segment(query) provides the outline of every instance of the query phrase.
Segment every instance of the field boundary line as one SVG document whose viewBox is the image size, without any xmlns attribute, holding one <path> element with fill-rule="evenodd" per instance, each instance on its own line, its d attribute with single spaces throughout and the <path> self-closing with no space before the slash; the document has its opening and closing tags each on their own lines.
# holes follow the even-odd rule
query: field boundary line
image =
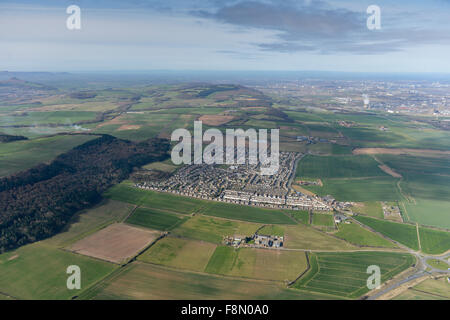
<svg viewBox="0 0 450 320">
<path fill-rule="evenodd" d="M 317 279 L 313 279 L 317 282 L 325 284 L 338 284 L 342 285 L 342 283 L 338 281 L 337 282 L 325 280 Z M 350 295 L 357 290 L 361 289 L 362 288 L 357 286 L 351 285 L 346 284 L 344 285 L 353 289 L 354 287 L 356 290 L 350 292 L 350 293 L 344 295 L 350 296 L 348 295 Z M 323 290 L 328 290 L 338 292 L 342 293 L 340 292 L 342 291 L 337 291 L 332 289 L 331 289 L 328 288 Z M 322 288 L 317 288 L 320 289 Z M 312 278 L 311 280 L 313 280 Z"/>
<path fill-rule="evenodd" d="M 332 251 L 324 249 L 293 248 L 285 247 L 277 248 L 257 247 L 245 246 L 240 247 L 242 248 L 246 248 L 268 250 L 293 251 L 298 252 L 308 252 L 331 253 L 337 253 L 366 252 L 381 252 L 402 253 L 406 252 L 401 248 L 395 248 L 373 247 L 360 247 L 362 248 L 356 247 L 355 249 L 345 250 L 336 250 Z M 186 237 L 186 236 L 178 234 L 175 232 L 169 232 L 168 236 L 172 237 L 186 240 L 204 242 L 213 244 L 218 245 L 223 245 L 222 243 L 214 242 Z M 284 239 L 288 239 L 286 235 Z"/>
<path fill-rule="evenodd" d="M 417 221 L 416 224 L 416 233 L 418 241 L 419 251 L 422 252 L 421 242 L 420 240 L 419 227 Z"/>
<path fill-rule="evenodd" d="M 324 294 L 333 295 L 344 298 L 349 299 L 351 299 L 350 296 L 351 293 L 347 294 L 342 292 L 343 291 L 337 291 L 332 289 L 328 289 L 316 287 L 305 287 L 308 289 L 313 292 L 320 293 Z M 325 292 L 323 291 L 320 290 L 325 290 Z M 329 293 L 332 292 L 334 293 Z"/>
<path fill-rule="evenodd" d="M 401 222 L 390 220 L 383 218 L 376 217 L 363 214 L 358 214 L 358 215 L 354 215 L 352 218 L 354 219 L 355 216 L 359 216 L 359 215 L 365 217 L 375 220 L 388 222 L 400 224 L 404 225 L 415 226 L 415 223 L 411 222 Z"/>
<path fill-rule="evenodd" d="M 304 275 L 311 269 L 308 253 L 305 251 L 304 253 L 306 258 L 307 266 L 307 268 L 294 280 L 288 283 L 287 286 L 288 288 L 294 284 Z"/>
<path fill-rule="evenodd" d="M 164 270 L 169 270 L 177 272 L 185 273 L 189 273 L 203 275 L 210 276 L 218 278 L 228 278 L 234 280 L 245 280 L 255 282 L 261 282 L 269 284 L 275 284 L 273 283 L 280 284 L 282 287 L 283 282 L 282 280 L 278 280 L 262 279 L 245 277 L 239 276 L 222 274 L 210 273 L 179 268 L 174 267 L 165 265 L 157 264 L 146 261 L 141 260 L 137 260 L 132 264 L 140 264 L 152 266 Z"/>
<path fill-rule="evenodd" d="M 351 243 L 351 242 L 334 234 L 329 234 L 331 235 L 350 244 L 359 248 L 377 249 L 399 249 L 397 248 L 393 248 L 381 246 L 377 246 L 363 245 Z M 339 230 L 336 232 L 337 233 Z M 369 231 L 368 229 L 367 231 Z M 386 238 L 385 240 L 387 240 Z"/>
<path fill-rule="evenodd" d="M 84 257 L 92 259 L 103 262 L 106 262 L 117 266 L 121 266 L 122 264 L 117 262 L 113 262 L 109 260 L 103 259 L 98 257 L 90 256 L 74 251 L 71 250 L 66 248 L 57 248 L 57 249 L 70 253 L 78 255 Z"/>
<path fill-rule="evenodd" d="M 183 216 L 191 216 L 192 213 L 181 213 L 177 211 L 165 209 L 156 208 L 152 208 L 145 205 L 139 205 L 138 207 L 142 209 L 154 210 L 159 212 L 162 213 L 168 213 Z M 136 209 L 138 209 L 137 207 Z"/>
<path fill-rule="evenodd" d="M 129 213 L 122 221 L 124 224 L 125 222 L 140 206 L 141 205 L 134 205 L 134 207 Z"/>
<path fill-rule="evenodd" d="M 97 232 L 108 227 L 109 226 L 115 223 L 122 223 L 114 219 L 111 219 L 99 225 L 76 236 L 63 242 L 60 246 L 56 246 L 60 249 L 66 249 L 69 251 L 71 250 L 67 249 L 69 247 L 75 243 Z"/>
<path fill-rule="evenodd" d="M 307 286 L 309 282 L 310 283 L 320 272 L 321 267 L 320 269 L 319 256 L 318 258 L 317 254 L 315 258 L 317 266 L 317 272 L 303 285 L 306 286 Z"/>
<path fill-rule="evenodd" d="M 300 222 L 295 219 L 290 213 L 285 212 L 285 210 L 281 209 L 282 210 L 281 212 L 291 220 L 296 223 L 294 224 L 297 225 L 300 223 Z M 286 225 L 288 225 L 287 223 Z"/>
<path fill-rule="evenodd" d="M 212 215 L 208 215 L 203 213 L 194 213 L 194 215 L 195 215 L 212 218 L 215 219 L 227 220 L 237 222 L 254 224 L 261 225 L 265 224 L 266 223 L 248 221 L 246 220 L 241 220 L 230 218 L 226 218 Z M 274 224 L 272 225 L 287 226 L 294 226 L 294 224 Z M 299 224 L 297 221 L 296 224 Z"/>
<path fill-rule="evenodd" d="M 4 292 L 0 291 L 0 295 L 2 295 L 6 297 L 10 298 L 14 300 L 23 300 L 23 299 L 16 297 Z"/>
<path fill-rule="evenodd" d="M 409 290 L 416 291 L 421 293 L 425 293 L 425 294 L 438 297 L 443 298 L 447 300 L 449 300 L 450 298 L 446 296 L 443 296 L 438 294 L 425 291 L 417 289 L 416 290 L 413 286 L 412 288 L 408 288 Z"/>
<path fill-rule="evenodd" d="M 154 245 L 160 240 L 164 238 L 168 235 L 168 232 L 162 232 L 159 237 L 158 237 L 141 250 L 135 255 L 127 261 L 124 265 L 127 265 L 137 260 L 137 258 Z"/>
<path fill-rule="evenodd" d="M 410 222 L 410 220 L 406 207 L 404 203 L 404 201 L 400 201 L 401 205 L 403 208 L 404 212 L 406 215 L 406 217 L 404 217 L 403 213 L 402 215 L 402 211 L 400 211 L 401 213 L 401 217 L 403 221 L 403 223 L 408 223 L 409 220 Z M 404 220 L 407 219 L 407 221 Z"/>
<path fill-rule="evenodd" d="M 97 288 L 108 285 L 108 281 L 114 280 L 115 278 L 119 276 L 124 272 L 128 270 L 127 265 L 123 266 L 120 266 L 109 273 L 87 288 L 83 290 L 80 294 L 72 298 L 73 299 L 86 299 L 82 296 L 87 295 L 88 298 L 91 291 L 94 291 L 94 294 Z M 91 297 L 95 299 L 95 295 Z"/>
<path fill-rule="evenodd" d="M 415 250 L 401 243 L 390 238 L 370 227 L 364 224 L 353 218 L 350 219 L 364 228 L 378 235 L 387 240 L 392 242 L 398 246 L 401 249 L 405 250 L 409 252 L 409 250 L 415 251 Z M 382 219 L 378 219 L 378 220 L 383 221 Z"/>
</svg>

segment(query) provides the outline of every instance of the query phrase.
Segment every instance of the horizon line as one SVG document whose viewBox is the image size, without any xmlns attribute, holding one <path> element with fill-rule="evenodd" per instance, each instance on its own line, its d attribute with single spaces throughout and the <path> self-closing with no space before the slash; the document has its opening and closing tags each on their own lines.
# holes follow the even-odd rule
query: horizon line
<svg viewBox="0 0 450 320">
<path fill-rule="evenodd" d="M 70 71 L 61 70 L 59 71 L 37 70 L 33 71 L 15 70 L 0 70 L 0 73 L 32 73 L 75 74 L 85 74 L 89 73 L 93 74 L 110 73 L 139 73 L 162 72 L 203 72 L 226 73 L 246 72 L 253 73 L 261 72 L 268 73 L 275 73 L 279 72 L 288 73 L 295 73 L 299 72 L 310 73 L 336 73 L 359 74 L 425 74 L 446 75 L 450 76 L 450 72 L 436 72 L 432 71 L 428 72 L 418 71 L 405 71 L 401 72 L 395 71 L 347 71 L 325 70 L 247 70 L 243 69 L 239 70 L 227 70 L 213 69 L 209 70 L 197 69 L 154 69 L 138 70 L 133 69 L 129 70 L 92 70 Z"/>
</svg>

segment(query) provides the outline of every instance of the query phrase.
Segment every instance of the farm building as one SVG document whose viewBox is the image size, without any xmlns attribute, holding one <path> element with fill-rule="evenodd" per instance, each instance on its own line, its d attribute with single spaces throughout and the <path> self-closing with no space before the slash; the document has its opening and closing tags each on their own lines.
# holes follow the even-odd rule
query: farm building
<svg viewBox="0 0 450 320">
<path fill-rule="evenodd" d="M 284 238 L 282 237 L 273 236 L 269 235 L 255 235 L 255 244 L 260 246 L 267 247 L 271 247 L 278 248 L 283 246 Z"/>
</svg>

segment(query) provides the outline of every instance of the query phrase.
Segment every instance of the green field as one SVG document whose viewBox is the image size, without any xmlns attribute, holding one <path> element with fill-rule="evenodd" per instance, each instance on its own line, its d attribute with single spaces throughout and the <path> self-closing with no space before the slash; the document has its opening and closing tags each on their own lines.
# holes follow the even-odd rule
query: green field
<svg viewBox="0 0 450 320">
<path fill-rule="evenodd" d="M 444 198 L 441 200 L 433 200 L 429 199 L 415 198 L 413 202 L 403 202 L 408 216 L 411 221 L 416 222 L 423 225 L 432 226 L 440 228 L 445 228 L 450 230 L 450 214 L 447 213 L 450 212 L 450 201 L 445 201 Z"/>
<path fill-rule="evenodd" d="M 294 284 L 294 288 L 324 293 L 334 294 L 340 297 L 355 298 L 362 296 L 370 290 L 367 287 L 367 279 L 371 275 L 367 273 L 367 268 L 372 265 L 376 265 L 380 267 L 381 273 L 381 281 L 383 282 L 391 278 L 411 266 L 415 261 L 413 255 L 387 252 L 354 252 L 350 253 L 314 253 L 316 261 L 311 256 L 311 268 L 298 282 Z"/>
<path fill-rule="evenodd" d="M 61 135 L 51 137 L 39 138 L 31 140 L 26 140 L 0 144 L 0 177 L 12 174 L 19 171 L 25 170 L 44 162 L 48 162 L 52 160 L 60 154 L 66 152 L 75 147 L 95 138 L 95 136 L 79 135 Z"/>
<path fill-rule="evenodd" d="M 308 178 L 322 178 L 323 186 L 309 186 L 305 188 L 321 196 L 329 194 L 342 201 L 372 202 L 377 201 L 404 201 L 405 218 L 412 222 L 417 222 L 424 225 L 450 229 L 450 217 L 447 213 L 450 209 L 450 181 L 449 175 L 450 169 L 450 162 L 448 157 L 421 157 L 405 155 L 396 155 L 380 154 L 375 157 L 382 163 L 388 166 L 403 176 L 401 181 L 397 178 L 390 177 L 378 167 L 379 163 L 372 157 L 364 155 L 352 156 L 317 156 L 309 155 L 302 160 L 297 168 L 297 177 Z M 379 138 L 384 137 L 383 145 L 387 143 L 389 148 L 396 147 L 424 148 L 418 142 L 423 138 L 440 133 L 434 130 L 423 130 L 420 135 L 402 122 L 397 122 L 390 134 L 377 132 L 374 128 L 341 128 L 353 141 L 357 147 L 362 140 L 366 146 L 379 144 Z M 382 218 L 382 212 L 368 208 L 357 211 L 362 214 Z M 381 121 L 381 118 L 373 122 L 366 120 L 372 125 Z M 408 144 L 401 140 L 407 136 L 408 136 Z M 428 140 L 426 147 L 431 148 Z"/>
<path fill-rule="evenodd" d="M 121 183 L 112 187 L 106 191 L 103 195 L 103 197 L 114 200 L 139 206 L 143 204 L 145 199 L 149 198 L 149 193 L 145 190 L 137 188 L 132 187 L 132 181 L 125 181 Z"/>
<path fill-rule="evenodd" d="M 431 259 L 427 260 L 427 262 L 430 266 L 440 270 L 447 271 L 450 267 L 450 265 L 449 264 L 438 259 Z"/>
<path fill-rule="evenodd" d="M 300 210 L 292 210 L 286 213 L 290 214 L 290 215 L 296 220 L 301 223 L 305 224 L 309 224 L 309 213 L 308 211 Z"/>
<path fill-rule="evenodd" d="M 417 173 L 415 174 L 412 173 L 404 176 L 404 181 L 402 181 L 402 188 L 406 194 L 415 198 L 432 200 L 441 201 L 447 201 L 450 197 L 450 176 L 440 175 L 426 175 Z"/>
<path fill-rule="evenodd" d="M 358 249 L 357 247 L 343 240 L 338 239 L 324 232 L 319 231 L 311 227 L 301 224 L 294 226 L 285 226 L 285 237 L 284 247 L 292 249 L 319 250 L 337 250 L 341 251 Z"/>
<path fill-rule="evenodd" d="M 216 243 L 222 243 L 224 237 L 236 235 L 249 236 L 253 235 L 261 225 L 257 224 L 244 222 L 221 219 L 198 215 L 196 215 L 188 220 L 180 226 L 176 228 L 172 231 L 174 234 L 188 238 Z"/>
<path fill-rule="evenodd" d="M 121 121 L 119 124 L 115 123 L 103 123 L 102 126 L 97 126 L 91 129 L 96 133 L 109 134 L 120 138 L 135 141 L 140 141 L 156 137 L 161 134 L 166 134 L 170 135 L 176 128 L 189 128 L 193 123 L 195 115 L 191 114 L 162 113 L 150 112 L 145 111 L 141 113 L 128 113 L 120 117 Z M 125 126 L 133 126 L 128 128 Z"/>
<path fill-rule="evenodd" d="M 353 178 L 366 177 L 387 176 L 378 166 L 379 164 L 371 157 L 363 155 L 357 156 L 314 156 L 308 155 L 301 160 L 298 165 L 297 168 L 296 176 L 300 178 L 319 178 L 323 179 L 328 178 Z"/>
<path fill-rule="evenodd" d="M 294 283 L 293 287 L 299 289 L 304 288 L 304 287 L 310 280 L 314 278 L 314 277 L 319 271 L 318 259 L 316 254 L 312 253 L 306 253 L 309 259 L 309 267 L 307 271 Z"/>
<path fill-rule="evenodd" d="M 443 296 L 447 298 L 447 300 L 450 299 L 450 292 L 449 287 L 450 285 L 447 280 L 446 277 L 442 277 L 438 279 L 429 279 L 421 283 L 414 287 L 414 289 L 420 290 L 437 295 Z"/>
<path fill-rule="evenodd" d="M 355 245 L 362 246 L 379 247 L 394 248 L 398 247 L 395 244 L 365 229 L 359 225 L 355 223 L 348 224 L 344 223 L 340 223 L 338 228 L 339 230 L 338 232 L 334 233 L 334 235 L 351 243 Z"/>
<path fill-rule="evenodd" d="M 238 255 L 238 249 L 228 246 L 218 246 L 214 252 L 205 269 L 206 273 L 222 274 L 226 274 L 232 269 L 236 262 Z"/>
<path fill-rule="evenodd" d="M 27 112 L 20 115 L 0 117 L 0 126 L 21 125 L 53 124 L 62 124 L 71 125 L 76 122 L 90 120 L 94 120 L 96 116 L 96 112 L 84 111 L 51 111 L 49 112 L 43 111 L 39 112 Z"/>
<path fill-rule="evenodd" d="M 447 172 L 450 172 L 450 160 L 446 158 L 403 157 L 390 157 L 384 156 L 384 160 L 395 168 L 399 172 L 403 175 L 403 179 L 400 184 L 403 191 L 407 198 L 404 204 L 408 218 L 413 222 L 417 222 L 424 225 L 450 229 L 450 200 L 450 177 Z"/>
<path fill-rule="evenodd" d="M 199 211 L 199 213 L 223 218 L 239 220 L 257 223 L 272 224 L 294 224 L 296 223 L 281 210 L 274 210 L 247 206 L 228 204 L 229 203 L 214 202 L 208 201 Z"/>
<path fill-rule="evenodd" d="M 249 278 L 284 281 L 295 280 L 301 273 L 305 271 L 307 267 L 305 253 L 301 252 L 278 250 L 273 250 L 249 248 L 241 248 L 237 249 L 232 247 L 220 246 L 216 249 L 205 270 L 208 273 L 220 274 L 225 275 Z"/>
<path fill-rule="evenodd" d="M 377 177 L 373 178 L 364 178 L 346 179 L 342 178 L 336 179 L 329 179 L 323 180 L 323 187 L 317 186 L 303 186 L 307 189 L 321 196 L 330 195 L 334 196 L 337 200 L 342 201 L 362 202 L 385 201 L 393 201 L 400 200 L 401 196 L 396 185 L 397 179 L 390 177 Z"/>
<path fill-rule="evenodd" d="M 275 225 L 269 225 L 264 227 L 258 231 L 258 234 L 265 235 L 270 235 L 284 237 L 285 233 L 285 229 L 283 226 Z"/>
<path fill-rule="evenodd" d="M 15 298 L 24 299 L 69 299 L 74 296 L 78 295 L 91 285 L 100 280 L 113 271 L 116 267 L 115 265 L 68 252 L 63 250 L 54 248 L 44 244 L 37 243 L 24 246 L 14 251 L 6 253 L 0 255 L 0 287 L 2 292 Z M 81 290 L 71 290 L 67 289 L 66 282 L 69 275 L 66 272 L 67 267 L 71 265 L 76 265 L 80 267 L 81 271 Z"/>
<path fill-rule="evenodd" d="M 450 250 L 450 232 L 440 231 L 422 227 L 419 227 L 419 234 L 420 238 L 421 248 L 424 253 L 433 254 L 441 254 Z"/>
<path fill-rule="evenodd" d="M 364 224 L 368 226 L 378 232 L 410 248 L 415 250 L 419 250 L 419 247 L 417 235 L 416 226 L 411 225 L 407 224 L 398 223 L 361 216 L 356 216 L 355 219 Z"/>
<path fill-rule="evenodd" d="M 144 169 L 151 170 L 158 170 L 160 171 L 172 173 L 173 172 L 177 169 L 177 166 L 173 165 L 169 159 L 168 161 L 160 162 L 154 162 L 147 165 L 143 166 Z"/>
<path fill-rule="evenodd" d="M 182 196 L 139 189 L 133 187 L 131 182 L 126 181 L 109 189 L 105 194 L 106 197 L 116 200 L 140 205 L 151 208 L 185 214 L 196 213 L 223 218 L 239 220 L 258 223 L 277 224 L 295 224 L 295 222 L 281 210 L 275 210 L 223 203 L 214 201 L 201 200 Z"/>
<path fill-rule="evenodd" d="M 154 244 L 154 245 L 140 256 L 139 255 L 138 260 L 155 264 L 164 265 L 176 268 L 185 269 L 195 271 L 203 272 L 211 256 L 213 255 L 216 245 L 211 243 L 171 237 L 166 237 Z"/>
<path fill-rule="evenodd" d="M 446 277 L 442 277 L 438 279 L 428 279 L 420 283 L 412 288 L 410 288 L 394 298 L 394 300 L 450 300 L 450 292 L 449 288 L 450 284 L 447 282 Z"/>
<path fill-rule="evenodd" d="M 356 213 L 357 213 L 377 218 L 383 219 L 384 217 L 383 210 L 380 202 L 374 201 L 370 202 L 367 202 L 359 203 L 352 207 L 352 210 Z"/>
<path fill-rule="evenodd" d="M 419 157 L 407 155 L 400 155 L 402 156 L 392 155 L 383 154 L 381 155 L 377 155 L 377 158 L 387 165 L 392 168 L 396 171 L 401 173 L 426 174 L 443 174 L 450 175 L 450 160 L 447 158 L 439 158 Z"/>
<path fill-rule="evenodd" d="M 450 146 L 445 130 L 438 130 L 427 128 L 422 128 L 418 130 L 416 125 L 412 125 L 408 123 L 403 123 L 400 121 L 391 121 L 389 124 L 389 131 L 383 132 L 377 128 L 378 124 L 386 124 L 386 120 L 376 123 L 372 122 L 370 127 L 356 127 L 348 128 L 340 127 L 339 130 L 349 139 L 351 144 L 356 147 L 375 147 L 398 148 L 423 148 L 425 145 L 427 149 L 447 150 Z M 354 119 L 358 122 L 362 121 L 359 116 Z"/>
<path fill-rule="evenodd" d="M 22 127 L 20 126 L 16 127 L 0 128 L 0 132 L 12 135 L 17 135 L 26 137 L 29 139 L 36 139 L 41 138 L 48 137 L 60 134 L 77 133 L 77 135 L 80 130 L 80 128 L 87 129 L 89 125 L 84 125 L 79 127 L 75 126 L 51 125 L 45 126 L 47 125 L 41 125 L 37 126 L 28 126 Z"/>
<path fill-rule="evenodd" d="M 124 222 L 131 224 L 145 227 L 158 230 L 165 231 L 170 230 L 183 223 L 188 218 L 173 213 L 161 211 L 160 210 L 144 208 L 137 208 L 129 218 Z"/>
<path fill-rule="evenodd" d="M 189 214 L 199 209 L 203 203 L 202 201 L 196 199 L 180 196 L 173 195 L 168 193 L 161 193 L 137 188 L 133 186 L 132 182 L 126 181 L 113 187 L 106 192 L 104 196 L 112 199 L 156 209 L 170 211 L 183 214 Z"/>
<path fill-rule="evenodd" d="M 180 299 L 185 300 L 208 299 L 265 300 L 263 299 L 299 300 L 336 299 L 335 297 L 323 294 L 306 292 L 287 288 L 282 284 L 268 282 L 249 280 L 241 278 L 229 278 L 208 274 L 201 274 L 181 271 L 167 270 L 162 267 L 146 264 L 132 264 L 115 277 L 85 294 L 80 298 L 105 300 L 114 299 Z"/>
<path fill-rule="evenodd" d="M 331 138 L 336 137 L 339 135 L 337 131 L 333 128 L 327 124 L 324 125 L 315 123 L 314 124 L 308 123 L 307 126 L 309 130 L 311 136 L 319 137 L 324 138 Z"/>
<path fill-rule="evenodd" d="M 316 211 L 313 215 L 312 220 L 312 224 L 315 225 L 331 227 L 334 227 L 334 218 L 332 214 L 316 213 Z"/>
</svg>

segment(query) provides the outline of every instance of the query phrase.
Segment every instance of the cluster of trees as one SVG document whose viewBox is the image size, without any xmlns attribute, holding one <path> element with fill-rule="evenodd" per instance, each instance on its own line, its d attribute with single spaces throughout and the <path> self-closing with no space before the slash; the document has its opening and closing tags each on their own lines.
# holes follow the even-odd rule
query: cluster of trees
<svg viewBox="0 0 450 320">
<path fill-rule="evenodd" d="M 132 142 L 119 139 L 108 135 L 104 135 L 81 145 L 59 156 L 51 163 L 47 165 L 43 164 L 15 175 L 0 180 L 0 252 L 12 249 L 22 245 L 49 237 L 60 231 L 77 211 L 90 207 L 101 199 L 101 194 L 109 187 L 127 178 L 134 168 L 155 161 L 161 161 L 168 157 L 169 144 L 167 140 L 155 139 L 142 142 Z"/>
<path fill-rule="evenodd" d="M 27 138 L 23 136 L 10 135 L 6 134 L 0 133 L 0 143 L 4 143 L 16 141 L 23 140 L 27 140 Z"/>
<path fill-rule="evenodd" d="M 289 116 L 285 113 L 282 110 L 271 107 L 264 113 L 264 114 L 268 116 L 269 117 L 275 117 L 280 118 L 287 122 L 293 122 L 293 120 L 289 118 Z"/>
<path fill-rule="evenodd" d="M 79 99 L 91 99 L 96 97 L 97 95 L 97 93 L 95 92 L 86 91 L 82 91 L 80 92 L 74 92 L 69 95 L 70 98 Z"/>
</svg>

